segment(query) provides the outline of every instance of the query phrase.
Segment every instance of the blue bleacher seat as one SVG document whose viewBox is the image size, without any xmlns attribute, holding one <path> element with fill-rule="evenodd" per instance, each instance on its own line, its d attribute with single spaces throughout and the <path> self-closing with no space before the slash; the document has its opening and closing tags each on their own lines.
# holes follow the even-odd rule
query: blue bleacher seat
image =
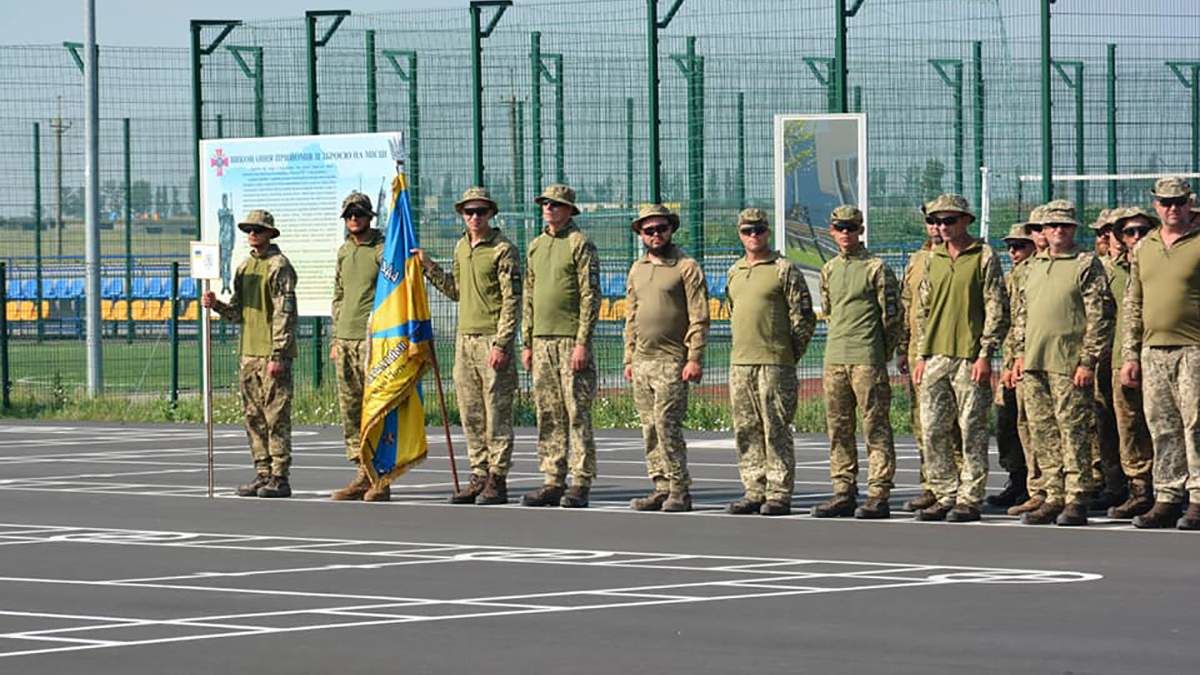
<svg viewBox="0 0 1200 675">
<path fill-rule="evenodd" d="M 602 296 L 612 298 L 625 296 L 625 275 L 620 273 L 601 273 L 600 279 L 601 293 Z"/>
<path fill-rule="evenodd" d="M 82 299 L 85 295 L 85 286 L 83 278 L 73 278 L 69 280 L 66 294 L 63 299 Z"/>
<path fill-rule="evenodd" d="M 134 277 L 132 280 L 132 296 L 136 299 L 146 299 L 150 297 L 149 279 L 145 277 Z"/>
<path fill-rule="evenodd" d="M 170 298 L 170 279 L 166 277 L 154 277 L 149 279 L 150 299 L 157 299 L 162 300 Z"/>
<path fill-rule="evenodd" d="M 196 280 L 190 277 L 186 277 L 180 281 L 179 296 L 184 299 L 197 297 L 198 286 L 197 285 Z"/>
<path fill-rule="evenodd" d="M 53 280 L 51 293 L 47 294 L 44 293 L 44 297 L 51 299 L 68 299 L 70 294 L 70 284 L 71 280 L 67 278 L 58 278 Z"/>
<path fill-rule="evenodd" d="M 18 299 L 32 300 L 37 298 L 37 279 L 23 279 L 20 283 L 20 294 Z"/>
<path fill-rule="evenodd" d="M 117 299 L 123 297 L 125 292 L 123 279 L 116 277 L 106 277 L 102 279 L 101 288 L 101 297 L 104 299 Z M 78 280 L 80 284 L 79 295 L 83 296 L 83 279 Z"/>
<path fill-rule="evenodd" d="M 726 273 L 707 273 L 706 278 L 710 297 L 724 297 L 726 293 L 728 279 Z"/>
<path fill-rule="evenodd" d="M 20 291 L 20 280 L 16 279 L 8 279 L 5 288 L 7 298 L 13 300 L 19 299 Z"/>
</svg>

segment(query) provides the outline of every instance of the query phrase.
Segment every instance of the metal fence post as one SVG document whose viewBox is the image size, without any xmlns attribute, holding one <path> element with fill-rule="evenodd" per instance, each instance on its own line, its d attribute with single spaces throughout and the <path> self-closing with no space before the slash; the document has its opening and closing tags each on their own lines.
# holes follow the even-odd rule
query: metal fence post
<svg viewBox="0 0 1200 675">
<path fill-rule="evenodd" d="M 983 74 L 982 42 L 974 41 L 972 47 L 973 86 L 972 90 L 973 98 L 972 104 L 974 125 L 974 157 L 976 184 L 974 204 L 979 205 L 983 204 L 983 175 L 982 171 L 985 166 L 985 88 Z"/>
<path fill-rule="evenodd" d="M 1200 61 L 1169 61 L 1165 64 L 1170 68 L 1180 82 L 1191 91 L 1191 128 L 1192 132 L 1191 147 L 1191 172 L 1200 172 Z M 1190 70 L 1190 75 L 1183 72 L 1184 67 Z"/>
<path fill-rule="evenodd" d="M 40 140 L 40 128 L 39 123 L 33 122 L 33 168 L 34 190 L 34 248 L 37 309 L 35 323 L 36 339 L 40 343 L 44 335 L 44 325 L 42 315 L 42 224 L 41 175 Z"/>
<path fill-rule="evenodd" d="M 375 30 L 366 30 L 365 35 L 366 77 L 366 85 L 367 89 L 366 98 L 367 128 L 368 132 L 377 132 L 377 94 Z"/>
<path fill-rule="evenodd" d="M 315 316 L 312 322 L 313 337 L 312 342 L 313 353 L 312 364 L 312 378 L 314 390 L 322 387 L 323 340 L 322 342 L 323 324 L 323 317 Z"/>
<path fill-rule="evenodd" d="M 309 134 L 315 135 L 320 133 L 318 98 L 319 98 L 317 78 L 317 49 L 326 45 L 340 26 L 346 17 L 350 15 L 350 10 L 322 10 L 318 11 L 306 11 L 305 15 L 306 37 L 306 61 Z M 329 27 L 319 40 L 316 36 L 317 22 L 324 17 L 329 17 L 333 19 Z"/>
<path fill-rule="evenodd" d="M 1109 174 L 1117 174 L 1116 95 L 1116 44 L 1109 43 L 1106 48 L 1106 134 L 1107 170 Z M 1110 180 L 1107 184 L 1107 208 L 1115 208 L 1118 204 L 1117 183 Z"/>
<path fill-rule="evenodd" d="M 1050 6 L 1053 0 L 1040 0 L 1040 25 L 1041 57 L 1040 69 L 1041 79 L 1041 101 L 1042 173 L 1042 203 L 1049 202 L 1053 197 L 1053 156 L 1051 98 L 1051 15 Z"/>
<path fill-rule="evenodd" d="M 482 41 L 490 36 L 508 7 L 512 5 L 512 0 L 471 0 L 469 7 L 471 33 L 472 101 L 473 153 L 473 167 L 474 185 L 485 186 L 485 172 L 483 148 L 484 125 L 483 120 L 482 48 Z M 481 15 L 484 7 L 495 7 L 496 11 L 485 29 L 482 25 Z"/>
<path fill-rule="evenodd" d="M 203 128 L 203 117 L 202 56 L 210 55 L 240 22 L 235 20 L 193 20 L 189 23 L 192 91 L 193 159 L 194 158 L 192 183 L 193 203 L 200 204 L 200 194 L 199 179 L 202 168 L 199 144 L 204 137 Z M 202 47 L 201 34 L 205 27 L 220 27 L 221 31 L 208 46 Z M 201 236 L 201 224 L 199 210 L 195 215 L 195 235 L 198 240 Z"/>
<path fill-rule="evenodd" d="M 735 178 L 735 185 L 736 209 L 746 208 L 746 134 L 744 92 L 739 91 L 737 95 L 737 168 Z"/>
<path fill-rule="evenodd" d="M 531 156 L 532 178 L 535 191 L 541 191 L 544 187 L 542 162 L 543 158 L 542 149 L 542 100 L 541 96 L 542 64 L 540 45 L 541 32 L 531 32 L 530 54 L 531 70 L 530 111 L 531 133 L 530 139 L 532 148 Z"/>
<path fill-rule="evenodd" d="M 130 118 L 126 117 L 122 119 L 123 145 L 124 220 L 125 228 L 124 236 L 125 260 L 125 280 L 127 303 L 126 339 L 128 343 L 132 343 L 135 332 L 135 326 L 132 310 L 132 276 L 133 272 L 132 233 L 133 222 L 131 202 L 132 196 L 130 134 Z"/>
<path fill-rule="evenodd" d="M 673 54 L 671 58 L 685 77 L 687 85 L 687 151 L 688 183 L 688 217 L 691 254 L 699 261 L 704 260 L 704 239 L 703 234 L 704 212 L 703 131 L 703 97 L 702 84 L 703 74 L 702 57 L 697 56 L 695 50 L 696 36 L 688 36 L 686 40 L 686 54 Z"/>
<path fill-rule="evenodd" d="M 624 205 L 628 209 L 635 209 L 634 174 L 634 102 L 632 97 L 627 97 L 625 103 L 626 142 L 625 193 Z M 626 256 L 630 263 L 637 258 L 636 242 L 632 233 L 625 232 L 624 237 L 626 244 Z"/>
<path fill-rule="evenodd" d="M 10 392 L 11 388 L 7 314 L 7 268 L 5 262 L 0 262 L 0 407 L 6 410 L 11 407 Z M 40 306 L 37 312 L 40 316 Z"/>
<path fill-rule="evenodd" d="M 239 69 L 246 77 L 252 80 L 254 91 L 254 133 L 257 138 L 265 135 L 264 112 L 264 77 L 263 48 L 256 46 L 241 46 L 231 45 L 227 47 Z M 245 55 L 251 55 L 254 59 L 253 68 L 246 62 Z"/>
<path fill-rule="evenodd" d="M 408 168 L 410 203 L 414 226 L 419 236 L 422 209 L 421 200 L 420 123 L 418 61 L 417 52 L 409 50 L 393 50 L 385 49 L 380 51 L 391 65 L 394 71 L 407 86 L 408 104 L 408 139 L 409 143 Z M 407 70 L 402 66 L 399 61 L 402 56 L 407 62 Z"/>
<path fill-rule="evenodd" d="M 1075 170 L 1077 174 L 1085 173 L 1084 114 L 1084 84 L 1083 77 L 1084 65 L 1082 61 L 1074 60 L 1070 61 L 1052 60 L 1051 65 L 1074 94 Z M 1076 185 L 1075 205 L 1081 217 L 1085 207 L 1086 187 L 1084 182 L 1077 180 Z M 1067 73 L 1067 68 L 1073 69 L 1073 76 Z"/>
<path fill-rule="evenodd" d="M 929 62 L 933 67 L 939 77 L 952 91 L 954 107 L 954 192 L 962 194 L 964 186 L 964 153 L 965 143 L 963 87 L 963 63 L 961 59 L 930 59 Z M 953 75 L 947 73 L 946 67 L 953 68 Z"/>
<path fill-rule="evenodd" d="M 848 91 L 847 36 L 848 30 L 847 19 L 855 16 L 861 8 L 864 0 L 855 0 L 854 5 L 848 10 L 846 6 L 848 0 L 835 0 L 835 56 L 836 66 L 832 79 L 834 94 L 832 112 L 844 113 L 848 112 Z"/>
<path fill-rule="evenodd" d="M 171 262 L 170 288 L 171 308 L 168 326 L 170 349 L 169 374 L 170 379 L 169 390 L 169 399 L 173 407 L 178 402 L 179 392 L 179 332 L 178 328 L 179 314 L 179 262 Z"/>
<path fill-rule="evenodd" d="M 659 88 L 658 53 L 659 44 L 658 31 L 667 28 L 682 4 L 684 0 L 675 0 L 661 21 L 658 17 L 658 0 L 647 0 L 647 61 L 648 109 L 648 147 L 650 175 L 649 180 L 649 202 L 661 203 L 660 111 Z"/>
</svg>

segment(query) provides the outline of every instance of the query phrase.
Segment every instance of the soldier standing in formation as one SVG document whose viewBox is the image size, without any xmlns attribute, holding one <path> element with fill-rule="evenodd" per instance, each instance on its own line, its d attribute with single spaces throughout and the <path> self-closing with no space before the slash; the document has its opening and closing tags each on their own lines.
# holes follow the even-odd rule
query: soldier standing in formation
<svg viewBox="0 0 1200 675">
<path fill-rule="evenodd" d="M 240 389 L 246 421 L 246 428 L 256 472 L 253 481 L 236 487 L 238 496 L 289 497 L 291 492 L 288 476 L 291 462 L 291 408 L 293 389 L 292 364 L 297 354 L 295 335 L 297 309 L 295 292 L 296 274 L 289 261 L 272 241 L 280 234 L 269 211 L 255 209 L 237 227 L 247 235 L 250 254 L 238 267 L 234 276 L 232 297 L 228 303 L 222 302 L 210 291 L 203 295 L 200 304 L 215 311 L 225 320 L 241 324 L 240 353 Z"/>
<path fill-rule="evenodd" d="M 924 206 L 926 214 L 938 227 L 944 242 L 931 250 L 917 303 L 919 359 L 913 368 L 913 378 L 919 392 L 929 478 L 937 503 L 916 513 L 919 520 L 978 521 L 987 475 L 988 411 L 990 400 L 991 357 L 998 351 L 1009 324 L 1008 305 L 999 259 L 989 245 L 968 235 L 967 228 L 976 219 L 963 196 L 945 193 Z M 951 419 L 957 419 L 962 439 L 962 461 L 960 470 L 953 455 Z"/>
<path fill-rule="evenodd" d="M 1143 410 L 1141 390 L 1123 385 L 1120 380 L 1122 362 L 1121 336 L 1124 332 L 1124 297 L 1129 281 L 1129 252 L 1157 226 L 1157 219 L 1139 207 L 1116 209 L 1111 216 L 1112 223 L 1108 234 L 1110 252 L 1116 251 L 1112 264 L 1108 268 L 1110 293 L 1113 297 L 1116 310 L 1114 329 L 1115 338 L 1111 358 L 1113 404 L 1121 466 L 1128 483 L 1129 497 L 1123 504 L 1111 506 L 1107 511 L 1110 518 L 1127 519 L 1144 514 L 1153 507 L 1152 474 L 1153 449 Z"/>
<path fill-rule="evenodd" d="M 1078 224 L 1073 203 L 1057 199 L 1045 205 L 1039 217 L 1049 247 L 1032 260 L 1024 282 L 1019 288 L 1013 341 L 1016 357 L 1012 371 L 1023 387 L 1031 433 L 1046 496 L 1039 509 L 1022 514 L 1023 524 L 1087 525 L 1088 494 L 1092 486 L 1091 443 L 1095 428 L 1092 388 L 1096 365 L 1104 354 L 1105 345 L 1111 337 L 1113 308 L 1103 267 L 1093 252 L 1081 252 L 1073 241 Z"/>
<path fill-rule="evenodd" d="M 465 224 L 465 232 L 455 246 L 451 273 L 447 273 L 419 249 L 414 250 L 432 284 L 459 305 L 453 376 L 460 416 L 467 440 L 471 477 L 466 487 L 452 495 L 451 502 L 458 504 L 494 505 L 507 503 L 507 479 L 513 447 L 512 410 L 517 381 L 514 356 L 514 342 L 522 290 L 519 254 L 516 247 L 490 222 L 499 209 L 484 187 L 470 187 L 455 205 Z"/>
<path fill-rule="evenodd" d="M 1114 338 L 1110 336 L 1102 356 L 1097 362 L 1093 384 L 1093 401 L 1096 427 L 1091 446 L 1091 466 L 1094 489 L 1088 507 L 1090 511 L 1106 512 L 1110 508 L 1126 501 L 1128 494 L 1128 485 L 1121 466 L 1114 404 L 1112 360 Z M 1096 221 L 1090 225 L 1095 234 L 1095 246 L 1096 256 L 1104 270 L 1110 298 L 1112 294 L 1115 261 L 1120 252 L 1118 247 L 1111 245 L 1111 233 L 1113 225 L 1113 216 L 1118 209 L 1102 209 Z"/>
<path fill-rule="evenodd" d="M 760 208 L 747 208 L 738 215 L 737 229 L 745 254 L 728 271 L 727 297 L 730 305 L 731 348 L 730 355 L 729 390 L 739 473 L 745 491 L 743 497 L 729 504 L 726 511 L 733 514 L 787 515 L 791 510 L 791 497 L 794 485 L 794 437 L 791 425 L 797 408 L 796 364 L 805 351 L 816 327 L 811 298 L 801 270 L 770 247 L 770 230 L 767 214 Z"/>
<path fill-rule="evenodd" d="M 890 416 L 891 390 L 886 366 L 902 335 L 904 319 L 900 305 L 898 284 L 891 270 L 860 243 L 863 219 L 860 209 L 844 204 L 834 209 L 830 216 L 830 234 L 839 247 L 839 254 L 824 264 L 821 271 L 821 299 L 828 323 L 823 378 L 830 446 L 830 472 L 834 490 L 833 498 L 813 508 L 812 515 L 820 518 L 852 516 L 871 519 L 890 518 L 889 500 L 895 472 L 895 453 Z M 861 410 L 869 464 L 867 503 L 857 508 L 858 455 L 855 441 L 856 409 Z"/>
<path fill-rule="evenodd" d="M 1010 331 L 1003 343 L 1002 356 L 1002 369 L 995 397 L 996 421 L 996 436 L 1000 465 L 1010 474 L 1005 487 L 1000 493 L 986 497 L 988 505 L 1007 508 L 1028 500 L 1031 479 L 1028 468 L 1033 465 L 1033 461 L 1027 461 L 1032 450 L 1029 438 L 1024 405 L 1018 401 L 1016 382 L 1012 369 L 1015 358 L 1012 340 L 1014 332 Z M 1010 317 L 1017 311 L 1017 287 L 1022 283 L 1028 267 L 1028 260 L 1036 250 L 1034 240 L 1028 235 L 1026 223 L 1015 223 L 1004 240 L 1013 266 L 1004 278 L 1006 291 L 1010 300 Z"/>
<path fill-rule="evenodd" d="M 525 506 L 588 507 L 590 487 L 596 475 L 596 451 L 590 411 L 597 391 L 597 371 L 592 345 L 600 307 L 599 262 L 595 246 L 571 219 L 579 213 L 573 188 L 553 183 L 534 201 L 541 206 L 545 230 L 529 245 L 522 317 L 523 366 L 532 372 L 538 431 L 538 455 L 544 486 L 521 497 Z M 571 487 L 564 492 L 568 470 L 571 476 Z"/>
<path fill-rule="evenodd" d="M 1121 383 L 1128 387 L 1142 387 L 1146 420 L 1152 436 L 1154 449 L 1153 468 L 1156 503 L 1149 512 L 1135 517 L 1132 524 L 1140 528 L 1200 529 L 1200 404 L 1200 291 L 1200 233 L 1190 208 L 1191 187 L 1184 179 L 1171 177 L 1158 180 L 1153 189 L 1154 205 L 1162 225 L 1134 247 L 1130 254 L 1130 280 L 1124 300 Z M 1186 515 L 1182 511 L 1185 495 L 1191 496 Z"/>
<path fill-rule="evenodd" d="M 390 500 L 390 486 L 372 489 L 368 472 L 360 461 L 360 434 L 365 371 L 369 357 L 368 318 L 373 308 L 377 277 L 383 250 L 384 234 L 371 226 L 375 214 L 369 197 L 355 190 L 343 200 L 341 216 L 348 234 L 337 254 L 332 312 L 332 343 L 329 356 L 335 367 L 347 460 L 356 465 L 356 474 L 349 484 L 331 494 L 332 499 L 340 501 L 348 500 L 385 501 Z"/>
<path fill-rule="evenodd" d="M 624 376 L 633 383 L 634 402 L 642 425 L 648 474 L 655 487 L 649 495 L 631 500 L 631 508 L 641 511 L 689 511 L 692 505 L 686 446 L 682 432 L 682 424 L 687 412 L 688 383 L 698 383 L 702 376 L 702 361 L 709 323 L 709 314 L 706 279 L 700 265 L 670 241 L 679 224 L 678 216 L 661 204 L 648 204 L 641 207 L 632 227 L 642 240 L 647 253 L 633 263 L 627 278 L 626 322 L 624 333 Z"/>
</svg>

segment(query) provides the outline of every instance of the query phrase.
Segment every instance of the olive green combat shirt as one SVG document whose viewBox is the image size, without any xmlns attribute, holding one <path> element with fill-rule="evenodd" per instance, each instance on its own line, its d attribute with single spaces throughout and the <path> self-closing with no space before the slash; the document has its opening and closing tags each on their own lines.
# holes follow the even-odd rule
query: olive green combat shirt
<svg viewBox="0 0 1200 675">
<path fill-rule="evenodd" d="M 885 263 L 860 244 L 850 250 L 841 252 L 822 266 L 820 278 L 821 296 L 828 323 L 824 362 L 828 365 L 861 365 L 884 366 L 896 349 L 904 331 L 904 318 L 900 303 L 898 281 Z"/>
<path fill-rule="evenodd" d="M 1006 291 L 1010 301 L 1010 323 L 1015 322 L 1015 318 L 1020 306 L 1020 288 L 1024 282 L 1031 258 L 1027 258 L 1013 266 L 1004 278 Z M 1017 355 L 1014 340 L 1015 334 L 1014 330 L 1009 330 L 1003 342 L 1002 351 L 1002 369 L 1011 370 L 1015 364 L 1015 360 Z"/>
<path fill-rule="evenodd" d="M 1124 361 L 1140 362 L 1140 351 L 1143 346 L 1166 347 L 1200 345 L 1200 227 L 1195 226 L 1178 240 L 1168 249 L 1161 238 L 1161 228 L 1152 232 L 1136 246 L 1130 256 L 1129 284 L 1124 300 L 1124 316 L 1123 355 Z"/>
<path fill-rule="evenodd" d="M 275 244 L 270 244 L 261 255 L 251 248 L 250 255 L 239 266 L 234 275 L 232 298 L 229 303 L 217 301 L 212 307 L 224 320 L 242 324 L 239 348 L 242 357 L 264 357 L 277 362 L 286 362 L 296 357 L 295 331 L 297 316 L 295 290 L 297 278 L 293 267 Z"/>
<path fill-rule="evenodd" d="M 898 343 L 897 356 L 903 355 L 911 360 L 915 360 L 919 351 L 916 341 L 916 320 L 915 303 L 926 268 L 926 258 L 933 244 L 931 239 L 926 239 L 922 247 L 909 256 L 900 284 L 900 301 L 904 316 L 902 324 L 902 332 Z"/>
<path fill-rule="evenodd" d="M 1113 299 L 1115 310 L 1115 316 L 1113 333 L 1114 339 L 1111 348 L 1112 369 L 1114 373 L 1118 373 L 1123 364 L 1122 351 L 1120 343 L 1121 337 L 1124 333 L 1124 314 L 1123 303 L 1129 281 L 1129 272 L 1130 266 L 1127 254 L 1123 253 L 1117 259 L 1111 259 L 1105 266 L 1108 277 L 1109 292 Z"/>
<path fill-rule="evenodd" d="M 730 324 L 732 333 L 730 360 L 731 365 L 776 365 L 794 367 L 805 351 L 815 329 L 815 317 L 810 294 L 802 272 L 790 261 L 772 250 L 768 258 L 751 263 L 744 255 L 727 272 L 727 297 L 731 307 Z"/>
<path fill-rule="evenodd" d="M 926 272 L 918 293 L 916 327 L 920 358 L 939 355 L 972 360 L 997 354 L 1010 324 L 1008 297 L 1004 285 L 999 259 L 992 248 L 980 240 L 976 240 L 955 258 L 951 259 L 946 242 L 933 246 L 926 261 Z"/>
<path fill-rule="evenodd" d="M 1046 249 L 1030 259 L 1024 282 L 1019 288 L 1018 311 L 1014 319 L 1012 340 L 1015 356 L 1023 358 L 1023 369 L 1029 371 L 1042 371 L 1070 376 L 1079 366 L 1094 369 L 1111 341 L 1112 335 L 1114 308 L 1103 266 L 1094 253 L 1075 249 L 1068 253 L 1053 255 Z"/>
<path fill-rule="evenodd" d="M 383 251 L 384 236 L 378 229 L 369 229 L 363 243 L 359 244 L 353 235 L 348 236 L 338 251 L 337 256 L 332 313 L 333 337 L 337 339 L 354 340 L 364 340 L 367 336 L 367 320 L 373 308 L 377 276 Z"/>
<path fill-rule="evenodd" d="M 665 359 L 700 362 L 703 357 L 709 323 L 709 311 L 706 279 L 698 263 L 674 245 L 670 245 L 658 261 L 646 254 L 633 263 L 627 277 L 626 321 L 624 331 L 624 365 L 630 366 L 634 359 Z"/>
<path fill-rule="evenodd" d="M 533 337 L 574 337 L 576 346 L 589 347 L 599 316 L 600 300 L 599 261 L 595 246 L 573 221 L 553 235 L 548 227 L 530 243 L 527 259 L 522 318 L 522 341 L 525 348 L 532 348 Z"/>
<path fill-rule="evenodd" d="M 522 286 L 518 250 L 497 228 L 491 228 L 490 233 L 473 245 L 468 234 L 460 238 L 453 253 L 452 271 L 448 274 L 436 264 L 426 273 L 432 284 L 450 299 L 458 303 L 458 333 L 465 335 L 493 335 L 492 346 L 511 353 L 516 332 L 518 308 L 521 304 Z"/>
</svg>

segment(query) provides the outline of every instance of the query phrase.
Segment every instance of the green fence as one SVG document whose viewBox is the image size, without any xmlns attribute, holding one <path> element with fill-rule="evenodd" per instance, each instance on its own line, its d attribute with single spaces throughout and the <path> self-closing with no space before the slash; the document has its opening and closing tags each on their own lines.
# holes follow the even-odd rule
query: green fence
<svg viewBox="0 0 1200 675">
<path fill-rule="evenodd" d="M 576 187 L 585 212 L 580 221 L 600 247 L 605 274 L 619 277 L 637 252 L 627 224 L 634 205 L 657 195 L 682 212 L 681 244 L 701 258 L 715 288 L 737 252 L 731 223 L 738 208 L 773 205 L 772 115 L 847 110 L 869 114 L 869 196 L 872 248 L 893 252 L 896 267 L 922 238 L 917 205 L 938 191 L 960 191 L 979 204 L 981 165 L 990 168 L 993 236 L 1043 197 L 1039 186 L 1016 178 L 1042 172 L 1041 86 L 1049 71 L 1053 168 L 1061 174 L 1200 170 L 1200 61 L 1192 38 L 1200 33 L 1200 6 L 1190 0 L 1105 1 L 1057 0 L 1051 6 L 1051 63 L 1042 61 L 1039 0 L 594 0 L 587 2 L 527 2 L 478 8 L 480 91 L 474 89 L 471 9 L 336 16 L 321 12 L 270 21 L 197 23 L 178 29 L 193 39 L 194 49 L 100 47 L 102 250 L 105 280 L 105 391 L 171 399 L 198 389 L 194 289 L 180 281 L 177 297 L 163 287 L 197 229 L 195 138 L 404 130 L 412 144 L 411 185 L 423 243 L 437 258 L 447 258 L 460 228 L 449 204 L 479 173 L 501 203 L 501 226 L 522 246 L 538 229 L 538 212 L 530 202 L 546 182 L 565 181 Z M 74 396 L 84 380 L 81 300 L 71 284 L 83 274 L 83 92 L 78 45 L 0 46 L 0 86 L 12 94 L 0 103 L 0 260 L 7 266 L 6 341 L 12 397 Z M 1056 194 L 1078 200 L 1089 218 L 1102 206 L 1144 202 L 1145 184 L 1130 182 L 1054 185 Z M 303 321 L 300 389 L 327 391 L 333 374 L 321 353 L 328 325 Z M 597 343 L 605 388 L 619 390 L 619 314 L 608 314 Z M 704 391 L 721 400 L 729 325 L 715 320 Z M 216 333 L 217 383 L 233 382 L 235 334 L 230 327 Z M 820 340 L 801 365 L 808 393 L 818 393 Z M 453 325 L 453 305 L 435 300 L 436 322 L 445 335 Z M 657 72 L 657 136 L 650 80 Z"/>
</svg>

